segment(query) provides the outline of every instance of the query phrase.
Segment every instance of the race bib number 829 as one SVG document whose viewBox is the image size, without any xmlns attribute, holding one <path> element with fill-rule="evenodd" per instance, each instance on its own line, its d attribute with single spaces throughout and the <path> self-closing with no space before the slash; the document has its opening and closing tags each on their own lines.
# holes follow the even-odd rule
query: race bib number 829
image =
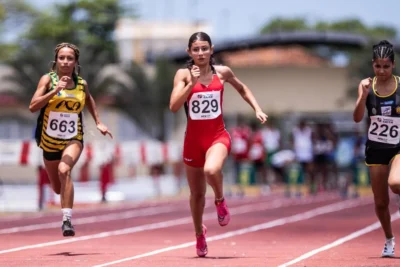
<svg viewBox="0 0 400 267">
<path fill-rule="evenodd" d="M 208 120 L 217 118 L 221 113 L 221 105 L 220 101 L 221 91 L 214 91 L 212 92 L 204 92 L 194 93 L 191 98 L 189 104 L 189 115 L 192 120 Z"/>
<path fill-rule="evenodd" d="M 368 139 L 372 141 L 389 144 L 398 144 L 400 141 L 400 118 L 395 117 L 375 116 L 371 116 L 371 123 L 368 132 Z"/>
</svg>

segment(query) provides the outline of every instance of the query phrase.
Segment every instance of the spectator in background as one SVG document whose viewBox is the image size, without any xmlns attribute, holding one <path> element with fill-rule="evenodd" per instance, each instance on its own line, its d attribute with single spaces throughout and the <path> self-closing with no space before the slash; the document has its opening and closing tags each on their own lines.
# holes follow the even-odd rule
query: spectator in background
<svg viewBox="0 0 400 267">
<path fill-rule="evenodd" d="M 236 183 L 240 184 L 240 165 L 248 160 L 249 145 L 251 133 L 251 130 L 246 121 L 245 117 L 239 114 L 237 118 L 237 126 L 232 128 L 230 132 L 232 140 L 232 144 L 231 153 L 234 166 L 235 178 Z"/>
<path fill-rule="evenodd" d="M 42 164 L 39 164 L 38 167 L 37 171 L 38 177 L 38 189 L 39 195 L 38 193 L 39 198 L 38 201 L 39 206 L 39 210 L 42 210 L 43 208 L 44 203 L 45 199 L 45 186 L 50 184 L 49 178 L 47 173 L 46 170 Z M 54 204 L 54 203 L 55 202 L 51 203 Z"/>
<path fill-rule="evenodd" d="M 332 140 L 333 146 L 331 153 L 329 154 L 328 161 L 328 168 L 330 172 L 332 178 L 332 182 L 330 185 L 330 189 L 337 189 L 338 185 L 339 173 L 339 169 L 337 161 L 337 151 L 340 139 L 338 132 L 335 130 L 334 125 L 333 123 L 329 123 L 326 125 L 329 136 L 331 136 Z"/>
<path fill-rule="evenodd" d="M 284 178 L 282 174 L 280 166 L 279 167 L 272 164 L 272 159 L 275 154 L 282 149 L 282 143 L 281 134 L 279 130 L 276 126 L 276 121 L 273 117 L 269 117 L 268 123 L 261 129 L 261 134 L 263 141 L 264 147 L 266 154 L 265 160 L 266 166 L 266 170 L 267 180 L 273 180 L 268 178 L 269 173 L 273 172 L 275 176 L 275 182 L 282 183 Z"/>
<path fill-rule="evenodd" d="M 161 186 L 161 177 L 164 173 L 164 165 L 161 163 L 157 164 L 154 164 L 150 166 L 150 175 L 152 178 L 155 191 L 157 197 L 161 197 L 162 193 Z"/>
<path fill-rule="evenodd" d="M 114 168 L 116 163 L 116 158 L 113 156 L 103 164 L 100 167 L 100 188 L 102 197 L 101 201 L 104 203 L 107 202 L 106 194 L 109 187 L 115 180 L 114 172 Z"/>
<path fill-rule="evenodd" d="M 314 184 L 313 163 L 313 145 L 312 138 L 313 132 L 311 128 L 307 124 L 306 120 L 302 119 L 297 126 L 293 129 L 291 137 L 291 141 L 292 147 L 296 157 L 296 161 L 300 164 L 302 175 L 302 177 L 306 177 L 309 182 L 310 186 L 310 193 L 313 193 L 312 185 Z"/>
<path fill-rule="evenodd" d="M 365 143 L 366 141 L 364 137 L 361 133 L 360 131 L 357 131 L 354 137 L 354 143 L 353 158 L 351 164 L 352 173 L 351 178 L 349 182 L 352 185 L 353 189 L 352 195 L 351 197 L 355 198 L 359 197 L 358 184 L 359 186 L 359 179 L 360 171 L 361 171 L 359 167 L 361 163 L 364 163 L 365 153 Z"/>
<path fill-rule="evenodd" d="M 261 186 L 261 193 L 264 194 L 268 193 L 270 190 L 267 179 L 266 166 L 265 162 L 266 154 L 263 141 L 262 134 L 257 122 L 252 122 L 251 125 L 252 134 L 251 135 L 249 144 L 249 152 L 248 156 L 253 166 L 255 173 L 256 182 Z"/>
<path fill-rule="evenodd" d="M 328 168 L 330 161 L 331 154 L 333 153 L 334 138 L 327 126 L 323 123 L 316 123 L 316 130 L 313 136 L 314 165 L 314 174 L 316 178 L 318 177 L 317 181 L 314 181 L 313 190 L 316 194 L 316 190 L 323 191 L 327 190 L 329 174 L 328 173 Z M 320 174 L 320 177 L 316 176 Z"/>
</svg>

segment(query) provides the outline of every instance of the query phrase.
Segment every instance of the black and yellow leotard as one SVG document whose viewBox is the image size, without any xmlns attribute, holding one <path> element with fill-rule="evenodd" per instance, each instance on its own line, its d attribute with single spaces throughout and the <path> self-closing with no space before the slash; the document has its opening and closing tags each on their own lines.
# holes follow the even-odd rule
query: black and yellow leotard
<svg viewBox="0 0 400 267">
<path fill-rule="evenodd" d="M 368 133 L 368 139 L 366 145 L 370 147 L 381 148 L 389 148 L 400 147 L 400 130 L 394 121 L 389 121 L 391 119 L 400 117 L 400 77 L 393 75 L 393 78 L 396 82 L 396 86 L 390 94 L 386 95 L 379 95 L 375 89 L 376 77 L 373 80 L 373 85 L 369 92 L 366 103 L 367 112 L 371 122 Z M 388 118 L 387 122 L 381 121 Z M 397 140 L 397 142 L 393 141 Z"/>
<path fill-rule="evenodd" d="M 41 109 L 38 119 L 35 137 L 38 145 L 45 152 L 62 152 L 70 140 L 78 140 L 83 142 L 83 135 L 82 112 L 83 108 L 84 108 L 86 95 L 83 80 L 80 76 L 75 77 L 75 88 L 69 89 L 64 89 L 50 99 L 47 105 Z M 48 73 L 51 79 L 51 87 L 46 93 L 52 90 L 54 90 L 58 82 L 58 78 L 55 72 Z"/>
<path fill-rule="evenodd" d="M 393 158 L 400 154 L 400 77 L 396 76 L 392 77 L 396 81 L 395 86 L 390 94 L 386 95 L 379 95 L 375 87 L 376 77 L 373 80 L 373 85 L 367 97 L 366 105 L 369 119 L 368 122 L 369 128 L 368 128 L 365 152 L 365 161 L 368 166 L 383 165 L 388 165 L 392 162 Z"/>
</svg>

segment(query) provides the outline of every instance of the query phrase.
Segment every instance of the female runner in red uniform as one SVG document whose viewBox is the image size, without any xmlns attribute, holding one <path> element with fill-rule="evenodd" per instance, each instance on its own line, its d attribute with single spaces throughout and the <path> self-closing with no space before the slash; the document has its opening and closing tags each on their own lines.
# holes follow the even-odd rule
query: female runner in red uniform
<svg viewBox="0 0 400 267">
<path fill-rule="evenodd" d="M 203 257 L 207 254 L 206 229 L 202 222 L 202 218 L 205 204 L 206 182 L 213 188 L 219 224 L 223 227 L 229 223 L 230 216 L 226 202 L 223 195 L 223 182 L 222 167 L 230 151 L 231 141 L 223 120 L 222 106 L 224 87 L 225 82 L 230 83 L 240 94 L 245 101 L 255 110 L 256 116 L 262 123 L 266 122 L 267 116 L 261 109 L 249 88 L 238 79 L 229 67 L 223 66 L 214 66 L 213 53 L 213 46 L 210 38 L 205 32 L 196 32 L 189 39 L 187 51 L 191 59 L 188 63 L 187 68 L 177 70 L 174 80 L 174 86 L 170 100 L 170 110 L 175 113 L 184 105 L 188 120 L 184 143 L 183 156 L 186 167 L 187 178 L 190 189 L 190 204 L 197 241 L 196 247 L 198 256 Z"/>
</svg>

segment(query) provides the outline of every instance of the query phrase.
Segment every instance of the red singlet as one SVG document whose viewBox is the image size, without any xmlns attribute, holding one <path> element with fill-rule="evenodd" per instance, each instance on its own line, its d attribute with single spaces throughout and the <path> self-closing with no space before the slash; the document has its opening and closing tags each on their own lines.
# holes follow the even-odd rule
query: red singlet
<svg viewBox="0 0 400 267">
<path fill-rule="evenodd" d="M 204 167 L 207 150 L 213 145 L 217 143 L 221 143 L 227 147 L 229 154 L 231 146 L 231 139 L 229 134 L 225 127 L 222 109 L 223 95 L 224 87 L 215 71 L 211 83 L 207 86 L 197 82 L 193 88 L 185 103 L 185 109 L 187 117 L 187 124 L 183 152 L 184 163 L 193 167 Z"/>
</svg>

